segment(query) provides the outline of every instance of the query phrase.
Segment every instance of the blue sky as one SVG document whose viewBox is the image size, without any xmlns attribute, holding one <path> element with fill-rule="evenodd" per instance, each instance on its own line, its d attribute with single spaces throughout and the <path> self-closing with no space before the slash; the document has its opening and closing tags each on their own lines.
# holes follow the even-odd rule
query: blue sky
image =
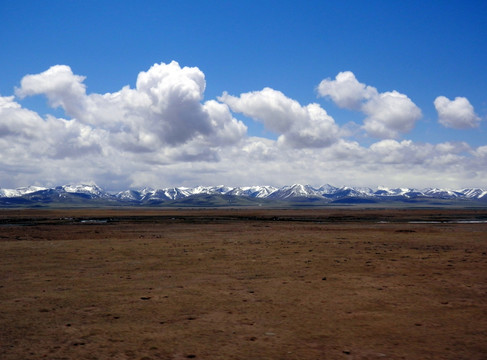
<svg viewBox="0 0 487 360">
<path fill-rule="evenodd" d="M 47 186 L 71 182 L 92 181 L 112 191 L 123 187 L 227 184 L 231 186 L 260 184 L 281 185 L 300 182 L 318 186 L 328 182 L 334 185 L 400 186 L 487 187 L 487 138 L 486 134 L 487 98 L 487 3 L 480 1 L 335 1 L 117 1 L 1 1 L 0 6 L 0 94 L 4 99 L 0 116 L 0 187 L 15 187 L 33 184 Z M 157 102 L 140 105 L 152 90 L 115 98 L 125 85 L 135 91 L 140 72 L 148 72 L 148 84 L 160 90 Z M 174 100 L 178 104 L 189 96 L 192 100 L 175 112 L 171 107 L 140 111 L 139 105 L 155 108 Z M 127 110 L 110 118 L 109 106 Z M 348 82 L 338 83 L 338 74 L 349 74 Z M 112 94 L 111 100 L 99 100 L 103 94 Z M 184 67 L 198 69 L 189 76 Z M 306 107 L 315 102 L 320 109 Z M 168 66 L 175 60 L 179 66 Z"/>
</svg>

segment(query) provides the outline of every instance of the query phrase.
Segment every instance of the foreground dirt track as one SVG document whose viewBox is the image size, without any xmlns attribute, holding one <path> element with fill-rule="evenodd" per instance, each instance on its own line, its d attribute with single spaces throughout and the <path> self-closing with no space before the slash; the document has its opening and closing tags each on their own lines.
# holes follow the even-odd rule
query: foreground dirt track
<svg viewBox="0 0 487 360">
<path fill-rule="evenodd" d="M 487 223 L 487 210 L 165 210 L 0 210 L 0 359 L 383 359 L 487 359 Z"/>
</svg>

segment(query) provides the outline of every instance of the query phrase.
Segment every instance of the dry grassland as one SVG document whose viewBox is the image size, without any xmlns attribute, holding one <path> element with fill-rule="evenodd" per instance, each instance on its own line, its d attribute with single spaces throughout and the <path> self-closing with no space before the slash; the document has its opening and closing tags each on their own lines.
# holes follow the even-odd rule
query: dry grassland
<svg viewBox="0 0 487 360">
<path fill-rule="evenodd" d="M 402 359 L 487 359 L 487 223 L 454 223 L 458 220 L 487 218 L 487 210 L 173 210 L 46 210 L 0 211 L 0 359 Z"/>
</svg>

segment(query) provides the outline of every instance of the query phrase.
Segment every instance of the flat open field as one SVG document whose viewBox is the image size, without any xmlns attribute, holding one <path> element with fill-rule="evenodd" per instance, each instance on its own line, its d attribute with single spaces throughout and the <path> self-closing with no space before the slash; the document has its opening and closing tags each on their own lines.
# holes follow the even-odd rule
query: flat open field
<svg viewBox="0 0 487 360">
<path fill-rule="evenodd" d="M 310 210 L 204 210 L 116 209 L 107 210 L 0 210 L 0 359 L 391 359 L 487 359 L 487 210 L 357 210 L 335 209 Z"/>
</svg>

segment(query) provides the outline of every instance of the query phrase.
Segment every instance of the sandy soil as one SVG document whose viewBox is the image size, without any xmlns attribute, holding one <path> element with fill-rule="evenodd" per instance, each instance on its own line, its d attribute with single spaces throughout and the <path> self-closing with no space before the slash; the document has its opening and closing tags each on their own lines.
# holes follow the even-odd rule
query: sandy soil
<svg viewBox="0 0 487 360">
<path fill-rule="evenodd" d="M 487 359 L 487 210 L 170 210 L 0 210 L 0 359 L 390 359 Z"/>
</svg>

